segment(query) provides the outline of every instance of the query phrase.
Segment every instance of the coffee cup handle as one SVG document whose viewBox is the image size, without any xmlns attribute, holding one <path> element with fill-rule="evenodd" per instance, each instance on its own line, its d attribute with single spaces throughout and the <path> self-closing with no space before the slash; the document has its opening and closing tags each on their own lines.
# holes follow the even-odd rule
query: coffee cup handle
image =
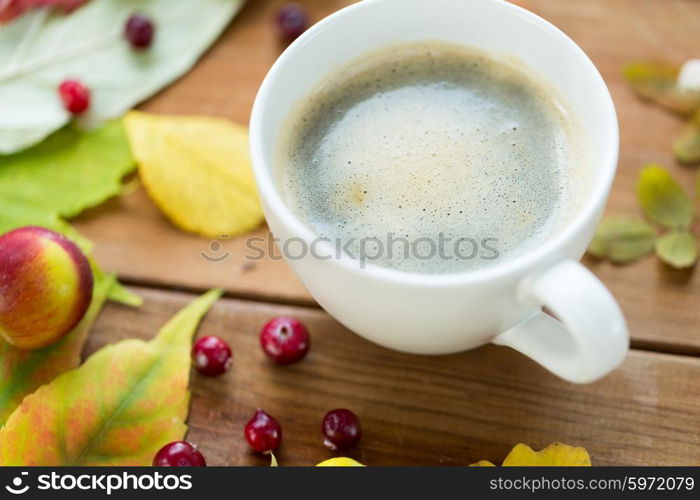
<svg viewBox="0 0 700 500">
<path fill-rule="evenodd" d="M 623 361 L 629 348 L 629 334 L 621 309 L 607 288 L 588 270 L 581 263 L 571 260 L 564 260 L 542 273 L 527 278 L 522 282 L 518 292 L 518 298 L 525 303 L 533 302 L 547 307 L 558 319 L 546 313 L 539 311 L 494 338 L 495 344 L 508 346 L 524 354 L 565 380 L 576 383 L 586 383 L 594 381 L 609 373 Z"/>
</svg>

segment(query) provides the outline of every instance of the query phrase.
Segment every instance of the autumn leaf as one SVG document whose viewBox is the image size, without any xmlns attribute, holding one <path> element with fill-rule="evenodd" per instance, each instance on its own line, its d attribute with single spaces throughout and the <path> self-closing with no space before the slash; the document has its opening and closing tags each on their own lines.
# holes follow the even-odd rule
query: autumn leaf
<svg viewBox="0 0 700 500">
<path fill-rule="evenodd" d="M 494 466 L 496 465 L 489 461 L 485 460 L 479 460 L 478 462 L 471 464 L 470 463 L 470 467 L 496 467 Z"/>
<path fill-rule="evenodd" d="M 69 15 L 50 15 L 49 9 L 33 9 L 0 29 L 0 146 L 0 153 L 14 153 L 37 143 L 73 120 L 90 127 L 118 117 L 187 72 L 214 41 L 244 4 L 244 0 L 100 0 L 89 2 Z M 88 110 L 77 119 L 62 106 L 56 88 L 68 77 L 79 80 L 91 90 L 91 102 Z M 135 11 L 145 12 L 158 28 L 149 50 L 134 50 L 124 37 L 124 24 Z"/>
<path fill-rule="evenodd" d="M 0 428 L 3 425 L 25 396 L 33 392 L 42 385 L 49 382 L 62 373 L 75 368 L 80 364 L 80 354 L 89 331 L 104 303 L 111 288 L 117 283 L 114 275 L 106 275 L 94 269 L 95 280 L 91 304 L 84 317 L 74 329 L 57 342 L 39 350 L 21 350 L 12 346 L 4 340 L 0 340 L 0 405 Z"/>
<path fill-rule="evenodd" d="M 597 229 L 594 237 L 588 249 L 589 253 L 598 258 L 608 258 L 611 262 L 623 264 L 634 261 L 650 253 L 654 248 L 657 233 L 654 228 L 642 220 L 623 217 L 611 217 L 603 220 Z"/>
<path fill-rule="evenodd" d="M 248 152 L 248 134 L 246 128 L 224 119 L 207 117 L 154 115 L 133 111 L 123 118 L 142 181 L 150 196 L 168 218 L 176 225 L 184 230 L 215 239 L 224 235 L 232 236 L 251 230 L 262 222 L 263 216 L 256 189 Z"/>
<path fill-rule="evenodd" d="M 345 457 L 334 457 L 321 462 L 317 464 L 317 467 L 364 467 L 364 465 L 358 462 L 351 458 Z"/>
<path fill-rule="evenodd" d="M 515 446 L 507 456 L 501 466 L 591 466 L 590 457 L 586 449 L 579 447 L 574 447 L 560 443 L 553 443 L 549 445 L 541 451 L 536 452 L 526 445 L 521 443 Z"/>
<path fill-rule="evenodd" d="M 0 157 L 0 214 L 6 206 L 30 207 L 34 211 L 54 213 L 63 218 L 74 217 L 87 208 L 95 206 L 120 193 L 122 186 L 122 178 L 134 169 L 135 163 L 121 122 L 116 121 L 90 132 L 81 132 L 70 126 L 60 130 L 43 142 L 20 153 Z"/>
<path fill-rule="evenodd" d="M 694 235 L 688 231 L 679 230 L 677 231 L 671 231 L 661 236 L 657 239 L 655 247 L 658 257 L 663 261 L 673 267 L 680 269 L 690 267 L 696 263 L 698 256 L 697 242 Z"/>
<path fill-rule="evenodd" d="M 654 101 L 670 110 L 683 115 L 690 115 L 700 108 L 700 92 L 684 90 L 678 87 L 677 80 L 681 67 L 664 63 L 642 62 L 636 62 L 627 65 L 623 71 L 624 77 L 640 97 Z"/>
<path fill-rule="evenodd" d="M 694 216 L 692 202 L 687 194 L 666 169 L 657 165 L 649 165 L 641 171 L 638 187 L 638 195 L 645 214 L 653 221 L 667 228 L 688 228 L 692 223 Z"/>
<path fill-rule="evenodd" d="M 503 461 L 502 466 L 591 466 L 590 456 L 585 448 L 575 447 L 560 443 L 553 443 L 541 450 L 536 452 L 528 446 L 522 443 L 515 446 Z M 494 466 L 494 464 L 488 461 L 483 460 L 471 465 L 474 466 Z"/>
<path fill-rule="evenodd" d="M 16 228 L 28 225 L 36 225 L 59 231 L 75 241 L 85 253 L 89 253 L 92 245 L 67 223 L 63 218 L 76 216 L 84 210 L 97 205 L 120 193 L 122 186 L 121 181 L 135 166 L 121 122 L 113 122 L 86 134 L 67 126 L 40 144 L 20 153 L 0 157 L 0 234 Z"/>
<path fill-rule="evenodd" d="M 160 331 L 156 338 L 148 342 L 132 339 L 107 346 L 90 356 L 82 366 L 60 376 L 25 398 L 0 431 L 0 465 L 43 466 L 89 465 L 140 466 L 150 465 L 154 454 L 166 443 L 184 438 L 189 400 L 190 349 L 192 336 L 200 320 L 221 294 L 221 290 L 212 290 L 195 300 L 173 317 Z"/>
<path fill-rule="evenodd" d="M 680 162 L 684 164 L 693 164 L 700 163 L 700 110 L 698 110 L 690 121 L 685 126 L 680 134 L 673 144 L 673 150 L 675 158 Z"/>
</svg>

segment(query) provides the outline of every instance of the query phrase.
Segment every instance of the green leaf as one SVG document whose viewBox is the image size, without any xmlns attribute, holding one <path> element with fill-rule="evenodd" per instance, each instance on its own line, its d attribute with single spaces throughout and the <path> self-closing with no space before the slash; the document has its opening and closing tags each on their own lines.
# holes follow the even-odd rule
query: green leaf
<svg viewBox="0 0 700 500">
<path fill-rule="evenodd" d="M 657 165 L 649 165 L 642 170 L 638 185 L 638 195 L 645 214 L 653 221 L 667 228 L 687 228 L 692 224 L 694 216 L 692 202 L 688 195 L 665 168 Z"/>
<path fill-rule="evenodd" d="M 688 231 L 672 231 L 659 237 L 656 243 L 656 252 L 661 260 L 675 268 L 685 268 L 693 266 L 696 262 L 698 256 L 697 243 L 693 234 Z"/>
<path fill-rule="evenodd" d="M 67 222 L 60 217 L 55 211 L 47 212 L 41 207 L 35 207 L 30 205 L 14 204 L 6 204 L 4 199 L 0 199 L 0 235 L 13 229 L 29 225 L 45 227 L 61 233 L 73 240 L 81 249 L 86 254 L 90 253 L 92 249 L 92 242 L 82 236 Z"/>
<path fill-rule="evenodd" d="M 62 375 L 25 398 L 0 431 L 0 465 L 35 466 L 92 465 L 149 466 L 156 452 L 166 443 L 184 438 L 189 401 L 190 348 L 192 336 L 200 320 L 221 294 L 221 290 L 212 290 L 195 300 L 170 320 L 150 342 L 132 339 L 109 345 L 95 353 L 80 367 Z"/>
<path fill-rule="evenodd" d="M 141 306 L 143 303 L 143 298 L 135 293 L 129 290 L 120 283 L 116 281 L 109 291 L 108 299 L 115 302 L 125 305 L 135 307 Z"/>
<path fill-rule="evenodd" d="M 73 127 L 65 127 L 40 144 L 23 152 L 7 156 L 0 156 L 0 208 L 7 205 L 18 206 L 31 206 L 33 210 L 42 210 L 48 213 L 54 212 L 61 217 L 69 218 L 77 215 L 85 209 L 100 204 L 105 200 L 120 193 L 123 177 L 134 169 L 135 165 L 121 121 L 113 121 L 96 130 L 82 133 Z"/>
<path fill-rule="evenodd" d="M 243 0 L 101 0 L 89 3 L 67 16 L 49 15 L 48 9 L 36 9 L 0 29 L 0 101 L 2 105 L 0 116 L 0 153 L 12 153 L 37 143 L 69 122 L 73 118 L 61 105 L 56 89 L 66 77 L 79 79 L 92 90 L 91 108 L 79 120 L 87 125 L 118 117 L 188 71 L 200 56 L 216 38 L 243 4 Z M 123 37 L 123 27 L 128 17 L 135 11 L 145 11 L 158 26 L 152 45 L 146 50 L 134 51 Z"/>
<path fill-rule="evenodd" d="M 75 368 L 80 364 L 80 354 L 90 328 L 101 309 L 108 294 L 117 281 L 113 275 L 105 275 L 95 269 L 95 281 L 92 301 L 88 310 L 79 324 L 58 342 L 38 350 L 20 350 L 0 339 L 0 419 L 0 428 L 7 419 L 26 396 L 42 385 L 49 382 L 62 373 Z"/>
<path fill-rule="evenodd" d="M 623 73 L 625 78 L 639 96 L 653 101 L 674 112 L 684 115 L 690 115 L 700 108 L 700 92 L 691 92 L 680 89 L 677 84 L 677 78 L 680 70 L 678 66 L 663 63 L 643 62 L 635 62 L 625 66 Z"/>
<path fill-rule="evenodd" d="M 0 234 L 16 228 L 28 225 L 38 225 L 61 232 L 76 242 L 84 252 L 89 253 L 93 246 L 62 218 L 78 215 L 83 210 L 101 203 L 107 199 L 120 193 L 122 188 L 121 179 L 136 168 L 121 121 L 115 121 L 91 132 L 83 133 L 72 127 L 67 127 L 55 133 L 45 141 L 25 151 L 12 155 L 0 156 Z"/>
<path fill-rule="evenodd" d="M 648 254 L 654 249 L 654 245 L 657 234 L 655 229 L 643 220 L 618 217 L 605 218 L 598 227 L 595 235 L 588 249 L 589 253 L 598 258 L 607 258 L 613 262 L 622 264 L 634 261 Z"/>
<path fill-rule="evenodd" d="M 693 164 L 700 163 L 700 111 L 698 111 L 684 128 L 673 144 L 673 150 L 675 158 L 680 162 L 686 164 Z"/>
</svg>

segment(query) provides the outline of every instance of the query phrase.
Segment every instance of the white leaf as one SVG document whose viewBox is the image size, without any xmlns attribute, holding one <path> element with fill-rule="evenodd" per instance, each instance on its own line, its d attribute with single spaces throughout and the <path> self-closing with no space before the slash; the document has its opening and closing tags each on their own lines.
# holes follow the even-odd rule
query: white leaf
<svg viewBox="0 0 700 500">
<path fill-rule="evenodd" d="M 34 10 L 0 28 L 0 153 L 12 153 L 32 145 L 67 123 L 72 118 L 62 107 L 56 88 L 67 78 L 77 78 L 92 90 L 91 107 L 80 120 L 86 126 L 117 117 L 186 72 L 217 37 L 245 0 L 94 0 L 69 15 L 64 15 L 45 8 Z M 157 26 L 152 46 L 145 50 L 134 50 L 122 36 L 126 19 L 136 11 L 149 16 Z"/>
</svg>

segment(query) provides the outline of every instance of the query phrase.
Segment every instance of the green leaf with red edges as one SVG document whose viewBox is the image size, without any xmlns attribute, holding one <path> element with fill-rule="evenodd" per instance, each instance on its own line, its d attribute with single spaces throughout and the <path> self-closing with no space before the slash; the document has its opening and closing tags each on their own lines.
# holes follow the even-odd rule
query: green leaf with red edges
<svg viewBox="0 0 700 500">
<path fill-rule="evenodd" d="M 188 389 L 191 339 L 200 320 L 221 294 L 221 290 L 212 290 L 194 301 L 172 318 L 150 342 L 132 339 L 108 346 L 95 353 L 78 369 L 65 373 L 27 397 L 7 421 L 0 433 L 0 465 L 35 466 L 101 465 L 120 466 L 149 466 L 156 452 L 166 443 L 184 438 L 190 393 Z"/>
<path fill-rule="evenodd" d="M 81 352 L 91 326 L 99 313 L 108 295 L 117 282 L 114 275 L 104 275 L 93 266 L 95 281 L 91 305 L 80 323 L 70 332 L 58 342 L 38 350 L 19 350 L 0 338 L 0 428 L 26 396 L 61 374 L 79 366 Z"/>
<path fill-rule="evenodd" d="M 642 62 L 635 62 L 625 66 L 623 73 L 625 78 L 637 94 L 644 99 L 651 100 L 672 111 L 687 116 L 700 109 L 700 92 L 683 90 L 677 86 L 677 78 L 681 68 L 677 66 L 664 63 Z"/>
</svg>

